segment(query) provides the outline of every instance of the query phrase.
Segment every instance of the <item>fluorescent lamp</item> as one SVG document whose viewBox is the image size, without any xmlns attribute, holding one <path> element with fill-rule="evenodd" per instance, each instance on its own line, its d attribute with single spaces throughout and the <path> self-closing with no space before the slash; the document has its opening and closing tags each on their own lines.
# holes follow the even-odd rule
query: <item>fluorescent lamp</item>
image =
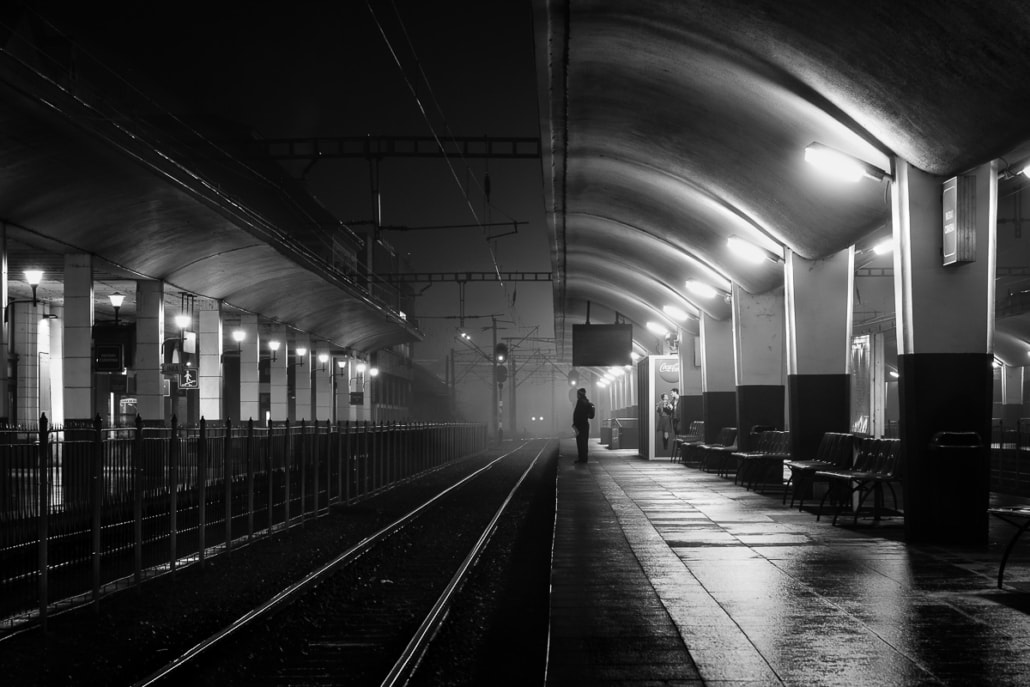
<svg viewBox="0 0 1030 687">
<path fill-rule="evenodd" d="M 689 292 L 696 296 L 708 299 L 714 298 L 718 293 L 716 289 L 705 283 L 694 280 L 686 280 L 685 286 Z"/>
<path fill-rule="evenodd" d="M 666 336 L 669 332 L 667 328 L 663 325 L 657 322 L 651 321 L 646 322 L 646 328 L 653 333 L 660 336 Z"/>
<path fill-rule="evenodd" d="M 862 166 L 857 160 L 838 151 L 819 144 L 814 143 L 805 148 L 805 161 L 813 165 L 835 179 L 852 183 L 859 181 L 865 174 Z"/>
<path fill-rule="evenodd" d="M 893 239 L 887 239 L 875 245 L 872 250 L 877 255 L 883 255 L 892 252 L 894 247 L 893 243 Z"/>
<path fill-rule="evenodd" d="M 819 143 L 814 142 L 805 148 L 805 160 L 830 176 L 836 179 L 853 183 L 865 177 L 878 181 L 891 177 L 889 174 L 862 160 Z"/>
<path fill-rule="evenodd" d="M 678 322 L 682 322 L 687 320 L 688 314 L 681 309 L 673 305 L 665 305 L 663 308 L 663 312 L 672 319 Z"/>
<path fill-rule="evenodd" d="M 752 264 L 760 264 L 764 262 L 768 259 L 769 255 L 765 250 L 736 236 L 730 236 L 727 241 L 727 245 L 736 256 Z"/>
</svg>

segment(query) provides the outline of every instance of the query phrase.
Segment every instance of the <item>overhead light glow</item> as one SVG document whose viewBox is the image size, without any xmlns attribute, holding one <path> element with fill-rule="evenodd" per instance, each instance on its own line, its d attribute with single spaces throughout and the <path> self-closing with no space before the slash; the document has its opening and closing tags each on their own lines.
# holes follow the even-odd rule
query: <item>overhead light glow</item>
<svg viewBox="0 0 1030 687">
<path fill-rule="evenodd" d="M 900 377 L 898 372 L 894 370 L 890 370 L 889 373 L 891 377 L 896 379 Z"/>
<path fill-rule="evenodd" d="M 805 161 L 813 165 L 830 176 L 836 179 L 853 183 L 858 181 L 866 174 L 864 166 L 857 160 L 841 152 L 814 142 L 805 148 Z"/>
<path fill-rule="evenodd" d="M 876 244 L 873 248 L 873 252 L 877 255 L 883 255 L 889 253 L 893 251 L 893 239 L 887 239 Z"/>
<path fill-rule="evenodd" d="M 694 280 L 686 280 L 685 286 L 689 292 L 698 297 L 709 299 L 714 298 L 718 293 L 716 289 L 705 283 Z"/>
<path fill-rule="evenodd" d="M 614 367 L 610 368 L 610 372 L 613 376 L 617 377 L 625 375 L 625 370 L 620 367 Z"/>
<path fill-rule="evenodd" d="M 752 264 L 761 264 L 767 260 L 768 255 L 764 250 L 753 244 L 743 240 L 736 236 L 732 236 L 727 239 L 727 244 L 732 252 L 738 257 Z"/>
<path fill-rule="evenodd" d="M 669 332 L 667 328 L 663 325 L 657 322 L 651 321 L 646 322 L 646 328 L 653 333 L 659 336 L 666 336 Z"/>
<path fill-rule="evenodd" d="M 686 321 L 688 317 L 687 313 L 681 309 L 673 305 L 665 305 L 663 308 L 663 312 L 668 316 L 675 321 L 680 322 Z"/>
</svg>

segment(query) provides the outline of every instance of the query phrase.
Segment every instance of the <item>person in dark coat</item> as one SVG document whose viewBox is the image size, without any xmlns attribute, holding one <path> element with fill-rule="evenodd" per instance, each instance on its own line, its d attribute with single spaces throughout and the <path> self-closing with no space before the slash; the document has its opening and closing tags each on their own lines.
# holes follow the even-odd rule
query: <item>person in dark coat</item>
<svg viewBox="0 0 1030 687">
<path fill-rule="evenodd" d="M 576 429 L 577 458 L 576 463 L 586 463 L 588 454 L 587 444 L 589 433 L 589 419 L 593 418 L 595 413 L 594 406 L 587 398 L 585 387 L 577 390 L 577 398 L 573 413 L 573 419 L 572 426 Z"/>
</svg>

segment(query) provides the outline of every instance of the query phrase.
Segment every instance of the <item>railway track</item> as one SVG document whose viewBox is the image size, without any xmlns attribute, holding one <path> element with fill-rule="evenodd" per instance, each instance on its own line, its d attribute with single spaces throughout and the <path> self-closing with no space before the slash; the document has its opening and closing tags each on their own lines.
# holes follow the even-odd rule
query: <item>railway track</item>
<svg viewBox="0 0 1030 687">
<path fill-rule="evenodd" d="M 526 444 L 500 456 L 412 510 L 232 623 L 136 684 L 142 686 L 175 684 L 322 685 L 404 685 L 418 665 L 419 660 L 446 615 L 453 599 L 488 542 L 495 525 L 523 481 L 552 445 Z"/>
</svg>

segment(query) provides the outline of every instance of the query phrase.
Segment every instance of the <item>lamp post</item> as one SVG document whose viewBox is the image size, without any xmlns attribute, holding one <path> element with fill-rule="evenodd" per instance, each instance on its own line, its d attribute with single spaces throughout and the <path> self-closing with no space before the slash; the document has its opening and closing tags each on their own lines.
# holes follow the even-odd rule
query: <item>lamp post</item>
<svg viewBox="0 0 1030 687">
<path fill-rule="evenodd" d="M 27 283 L 31 286 L 32 292 L 32 301 L 33 307 L 37 307 L 37 287 L 41 282 L 43 274 L 42 270 L 31 269 L 23 271 Z"/>
<path fill-rule="evenodd" d="M 108 296 L 114 309 L 115 319 L 115 325 L 119 325 L 119 312 L 125 298 L 125 295 L 116 292 Z"/>
</svg>

